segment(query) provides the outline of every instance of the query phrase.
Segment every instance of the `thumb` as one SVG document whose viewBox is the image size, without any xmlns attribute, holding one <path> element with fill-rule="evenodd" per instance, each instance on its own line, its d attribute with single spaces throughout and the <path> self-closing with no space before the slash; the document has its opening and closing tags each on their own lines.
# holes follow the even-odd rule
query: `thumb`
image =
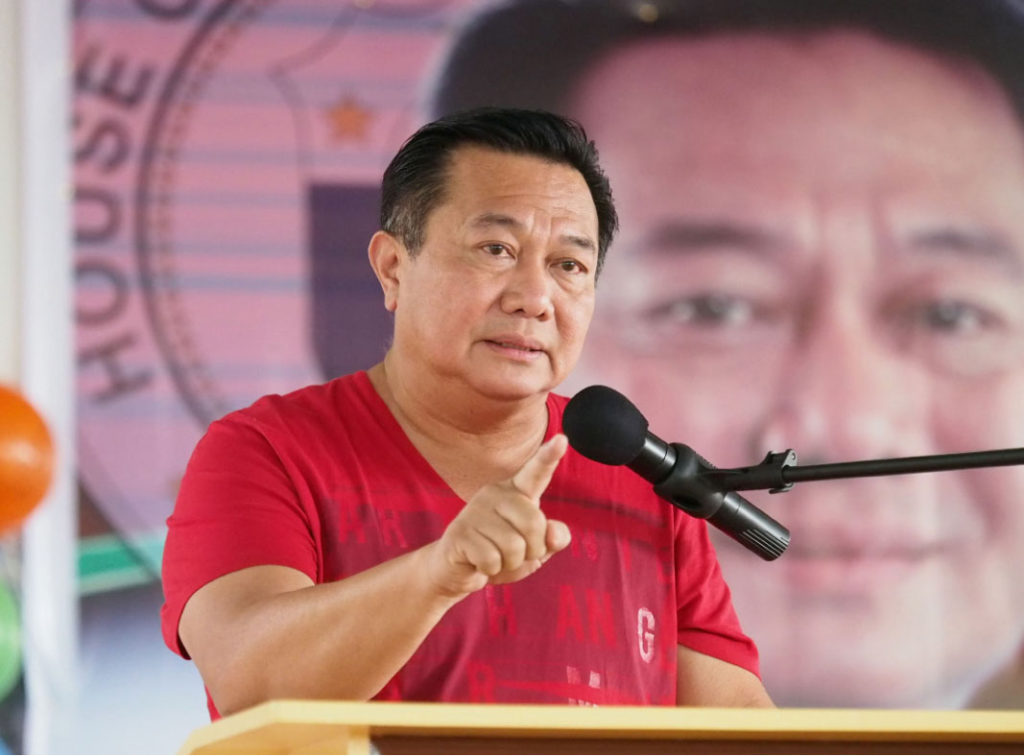
<svg viewBox="0 0 1024 756">
<path fill-rule="evenodd" d="M 565 548 L 569 545 L 572 539 L 570 530 L 566 523 L 558 520 L 553 520 L 549 519 L 547 522 L 547 528 L 545 536 L 545 540 L 548 556 Z"/>
<path fill-rule="evenodd" d="M 512 484 L 518 491 L 534 500 L 538 500 L 550 482 L 554 472 L 567 449 L 567 437 L 562 434 L 557 434 L 540 446 L 537 450 L 511 479 Z"/>
</svg>

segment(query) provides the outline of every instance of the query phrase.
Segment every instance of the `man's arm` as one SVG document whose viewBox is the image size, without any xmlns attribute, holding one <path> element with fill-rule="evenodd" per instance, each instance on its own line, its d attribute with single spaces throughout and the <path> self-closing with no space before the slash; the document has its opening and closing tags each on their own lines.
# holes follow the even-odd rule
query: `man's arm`
<svg viewBox="0 0 1024 756">
<path fill-rule="evenodd" d="M 680 645 L 677 649 L 677 706 L 754 707 L 775 707 L 759 678 L 746 669 Z"/>
<path fill-rule="evenodd" d="M 315 585 L 301 572 L 288 567 L 265 565 L 248 568 L 221 577 L 200 588 L 185 605 L 179 625 L 179 637 L 197 666 L 220 714 L 230 713 L 273 698 L 328 698 L 365 700 L 375 695 L 411 656 L 449 608 L 470 593 L 490 583 L 511 583 L 535 572 L 552 555 L 570 543 L 566 525 L 545 519 L 538 502 L 566 448 L 565 436 L 558 436 L 542 446 L 512 479 L 481 488 L 446 529 L 440 539 L 414 551 L 334 583 Z"/>
<path fill-rule="evenodd" d="M 405 663 L 433 627 L 459 597 L 446 597 L 432 591 L 427 581 L 425 566 L 430 556 L 420 549 L 333 584 L 314 585 L 308 576 L 292 568 L 266 565 L 249 568 L 220 577 L 197 591 L 185 606 L 179 626 L 180 639 L 198 668 L 220 714 L 227 714 L 269 699 L 282 697 L 368 699 L 382 688 L 393 674 Z"/>
</svg>

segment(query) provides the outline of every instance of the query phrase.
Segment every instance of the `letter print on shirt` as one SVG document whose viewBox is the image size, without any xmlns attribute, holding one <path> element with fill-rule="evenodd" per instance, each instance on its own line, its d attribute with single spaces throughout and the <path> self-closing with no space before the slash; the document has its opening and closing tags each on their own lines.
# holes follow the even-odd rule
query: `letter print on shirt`
<svg viewBox="0 0 1024 756">
<path fill-rule="evenodd" d="M 646 663 L 650 663 L 654 659 L 655 645 L 655 616 L 647 607 L 643 607 L 638 610 L 637 617 L 637 627 L 639 652 L 642 660 Z"/>
</svg>

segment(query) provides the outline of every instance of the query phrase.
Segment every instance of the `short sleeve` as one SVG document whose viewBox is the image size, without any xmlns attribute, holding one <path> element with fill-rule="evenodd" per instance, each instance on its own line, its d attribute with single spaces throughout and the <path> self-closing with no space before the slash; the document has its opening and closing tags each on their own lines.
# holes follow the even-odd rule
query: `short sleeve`
<svg viewBox="0 0 1024 756">
<path fill-rule="evenodd" d="M 165 602 L 160 613 L 164 640 L 172 651 L 189 658 L 178 636 L 178 625 L 185 604 L 198 589 L 221 576 L 248 567 L 266 564 L 289 566 L 317 579 L 317 551 L 315 525 L 274 446 L 254 421 L 237 413 L 212 424 L 196 448 L 186 468 L 168 530 L 163 559 L 162 574 Z"/>
<path fill-rule="evenodd" d="M 742 630 L 731 599 L 731 593 L 722 575 L 716 554 L 708 533 L 706 523 L 680 513 L 677 522 L 676 572 L 678 604 L 678 643 L 691 649 L 739 666 L 759 676 L 759 660 L 756 645 Z"/>
</svg>

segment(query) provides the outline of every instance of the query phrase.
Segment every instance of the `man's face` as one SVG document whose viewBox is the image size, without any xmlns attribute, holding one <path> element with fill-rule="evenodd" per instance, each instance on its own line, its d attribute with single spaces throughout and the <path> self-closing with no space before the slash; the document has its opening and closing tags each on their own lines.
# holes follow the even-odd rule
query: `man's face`
<svg viewBox="0 0 1024 756">
<path fill-rule="evenodd" d="M 627 47 L 597 64 L 578 91 L 573 111 L 595 136 L 615 191 L 624 231 L 609 255 L 594 329 L 576 382 L 607 381 L 632 396 L 661 437 L 688 443 L 718 466 L 752 465 L 770 450 L 796 449 L 802 464 L 1024 446 L 1024 149 L 1020 128 L 1001 90 L 981 72 L 849 31 L 800 39 L 741 34 L 688 42 L 665 40 Z M 800 484 L 787 494 L 749 497 L 793 530 L 790 551 L 770 566 L 725 538 L 719 551 L 741 618 L 762 649 L 764 678 L 777 701 L 790 705 L 955 705 L 1020 644 L 1024 623 L 1024 469 L 1010 468 Z"/>
<path fill-rule="evenodd" d="M 412 259 L 403 253 L 395 299 L 395 350 L 422 370 L 422 379 L 439 378 L 491 398 L 518 399 L 542 394 L 563 380 L 577 361 L 593 311 L 597 245 L 597 212 L 583 176 L 571 167 L 528 156 L 508 154 L 476 147 L 463 147 L 454 153 L 447 177 L 443 202 L 428 215 L 424 245 Z"/>
</svg>

